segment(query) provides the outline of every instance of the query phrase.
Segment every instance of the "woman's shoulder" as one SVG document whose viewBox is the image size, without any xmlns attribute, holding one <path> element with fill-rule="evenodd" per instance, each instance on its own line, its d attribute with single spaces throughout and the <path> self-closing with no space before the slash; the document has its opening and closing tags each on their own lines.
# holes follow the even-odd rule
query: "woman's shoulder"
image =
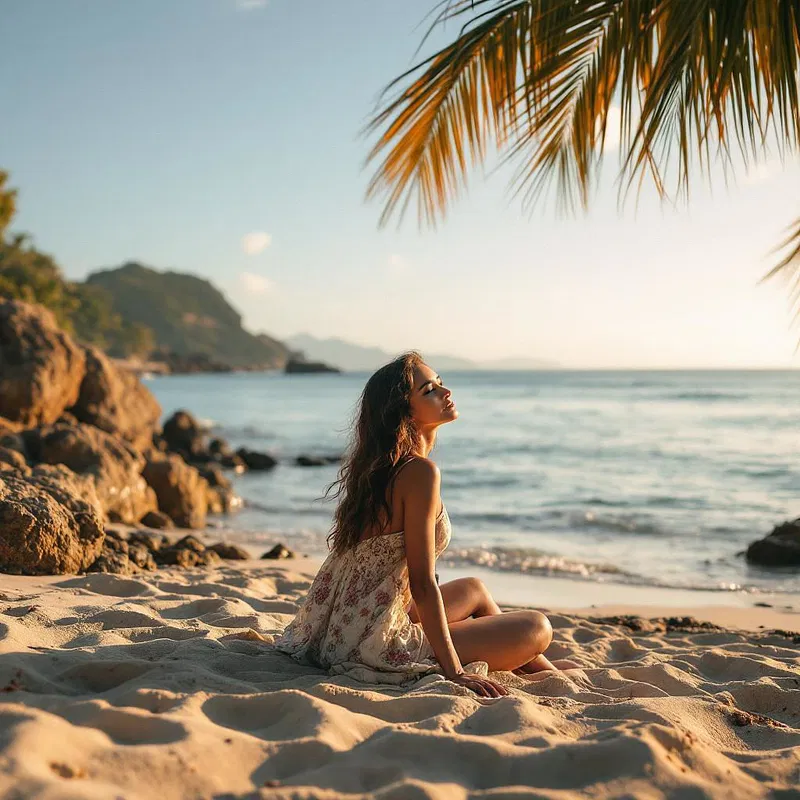
<svg viewBox="0 0 800 800">
<path fill-rule="evenodd" d="M 435 462 L 428 458 L 420 456 L 415 456 L 403 464 L 396 475 L 399 489 L 412 491 L 440 485 L 441 477 L 439 467 Z"/>
</svg>

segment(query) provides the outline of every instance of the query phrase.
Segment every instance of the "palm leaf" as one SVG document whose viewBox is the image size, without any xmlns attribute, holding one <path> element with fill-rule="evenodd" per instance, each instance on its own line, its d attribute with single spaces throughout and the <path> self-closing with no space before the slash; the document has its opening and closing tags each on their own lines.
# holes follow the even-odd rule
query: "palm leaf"
<svg viewBox="0 0 800 800">
<path fill-rule="evenodd" d="M 502 158 L 517 164 L 513 184 L 531 209 L 554 189 L 561 207 L 586 206 L 601 165 L 607 123 L 612 105 L 620 108 L 621 167 L 618 177 L 622 202 L 633 187 L 651 182 L 661 197 L 689 199 L 690 175 L 696 171 L 709 180 L 712 164 L 722 163 L 726 178 L 765 155 L 768 143 L 777 147 L 781 156 L 797 151 L 800 140 L 800 103 L 798 99 L 798 69 L 800 65 L 800 0 L 446 0 L 440 4 L 432 27 L 454 21 L 462 25 L 455 40 L 392 82 L 367 130 L 379 135 L 367 159 L 378 164 L 366 194 L 384 199 L 381 224 L 396 214 L 401 218 L 414 199 L 420 222 L 434 224 L 463 189 L 474 166 L 485 162 L 492 143 Z M 770 276 L 793 271 L 800 255 L 795 249 L 770 272 Z"/>
</svg>

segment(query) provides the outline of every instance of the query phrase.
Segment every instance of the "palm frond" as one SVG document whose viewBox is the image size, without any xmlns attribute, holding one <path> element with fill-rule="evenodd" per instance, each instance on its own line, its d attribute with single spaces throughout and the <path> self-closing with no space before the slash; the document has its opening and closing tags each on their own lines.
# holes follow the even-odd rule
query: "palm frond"
<svg viewBox="0 0 800 800">
<path fill-rule="evenodd" d="M 763 154 L 770 134 L 784 152 L 797 150 L 800 132 L 797 77 L 800 58 L 800 0 L 443 0 L 434 25 L 453 20 L 463 23 L 456 40 L 396 80 L 390 88 L 400 91 L 377 112 L 368 129 L 381 132 L 368 160 L 382 158 L 368 189 L 368 197 L 384 196 L 383 223 L 398 210 L 401 214 L 415 194 L 421 219 L 433 224 L 466 184 L 471 165 L 484 161 L 492 139 L 503 156 L 519 161 L 515 181 L 530 205 L 540 199 L 554 181 L 563 205 L 585 204 L 602 155 L 609 108 L 618 103 L 621 113 L 622 170 L 620 175 L 623 194 L 648 176 L 661 196 L 688 195 L 690 167 L 698 166 L 706 175 L 713 161 L 732 171 L 738 157 L 748 163 Z"/>
<path fill-rule="evenodd" d="M 762 282 L 778 277 L 784 279 L 789 286 L 790 306 L 793 318 L 796 323 L 800 324 L 800 219 L 798 219 L 790 226 L 789 234 L 778 249 L 782 254 L 780 261 L 762 278 Z"/>
</svg>

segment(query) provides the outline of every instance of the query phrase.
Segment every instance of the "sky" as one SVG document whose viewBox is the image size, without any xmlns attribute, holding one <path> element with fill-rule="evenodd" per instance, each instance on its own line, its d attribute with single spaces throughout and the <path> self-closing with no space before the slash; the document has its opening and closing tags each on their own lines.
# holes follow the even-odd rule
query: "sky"
<svg viewBox="0 0 800 800">
<path fill-rule="evenodd" d="M 364 164 L 371 142 L 362 132 L 387 82 L 411 66 L 435 0 L 346 0 L 301 4 L 278 0 L 20 0 L 4 4 L 0 46 L 2 128 L 0 164 L 19 191 L 16 230 L 31 232 L 37 247 L 53 255 L 71 280 L 135 259 L 156 269 L 195 273 L 212 281 L 242 314 L 246 328 L 283 338 L 301 332 L 382 347 L 392 352 L 413 348 L 482 360 L 512 357 L 544 358 L 572 368 L 792 367 L 800 366 L 800 327 L 791 327 L 787 287 L 778 280 L 756 285 L 775 260 L 773 250 L 800 212 L 799 167 L 770 157 L 730 187 L 716 180 L 713 192 L 698 179 L 688 204 L 664 207 L 650 190 L 620 209 L 610 172 L 585 214 L 559 216 L 552 201 L 526 213 L 508 189 L 509 172 L 475 170 L 466 192 L 436 229 L 420 228 L 413 212 L 401 223 L 379 229 L 380 203 L 364 200 L 371 169 Z M 445 42 L 453 28 L 433 40 Z"/>
</svg>

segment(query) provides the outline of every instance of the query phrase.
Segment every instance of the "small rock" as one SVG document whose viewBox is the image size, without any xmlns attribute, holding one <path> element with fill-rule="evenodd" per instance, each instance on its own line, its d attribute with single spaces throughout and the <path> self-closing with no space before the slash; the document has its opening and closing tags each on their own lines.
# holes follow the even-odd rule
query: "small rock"
<svg viewBox="0 0 800 800">
<path fill-rule="evenodd" d="M 261 556 L 262 559 L 277 559 L 294 558 L 296 554 L 280 543 L 275 545 L 272 549 L 268 551 Z"/>
<path fill-rule="evenodd" d="M 129 542 L 132 544 L 143 544 L 151 552 L 157 552 L 169 545 L 169 540 L 162 534 L 149 530 L 140 529 L 130 533 Z"/>
<path fill-rule="evenodd" d="M 206 549 L 217 553 L 222 559 L 231 560 L 249 560 L 251 557 L 247 550 L 237 545 L 221 542 L 217 542 Z"/>
<path fill-rule="evenodd" d="M 235 452 L 243 461 L 249 470 L 268 470 L 274 468 L 277 464 L 277 460 L 269 454 L 250 450 L 246 448 L 240 448 Z"/>
<path fill-rule="evenodd" d="M 100 555 L 93 564 L 89 567 L 88 571 L 93 573 L 100 572 L 124 575 L 131 575 L 134 571 L 128 556 L 127 552 L 116 551 L 104 543 L 104 547 Z"/>
<path fill-rule="evenodd" d="M 142 525 L 144 525 L 150 528 L 161 529 L 170 529 L 174 528 L 174 522 L 167 514 L 161 511 L 149 511 L 140 521 Z"/>
<path fill-rule="evenodd" d="M 145 570 L 152 571 L 156 569 L 156 563 L 152 553 L 143 543 L 134 543 L 129 545 L 128 554 L 128 559 L 138 567 Z"/>
<path fill-rule="evenodd" d="M 206 546 L 196 537 L 190 534 L 176 541 L 172 546 L 177 549 L 182 548 L 186 548 L 200 554 L 206 551 Z"/>
<path fill-rule="evenodd" d="M 325 466 L 329 463 L 325 457 L 301 455 L 295 459 L 295 464 L 298 466 L 308 467 Z"/>
<path fill-rule="evenodd" d="M 195 551 L 187 548 L 177 548 L 172 547 L 161 550 L 155 553 L 156 564 L 170 566 L 175 565 L 185 568 L 197 566 L 202 556 Z"/>
</svg>

